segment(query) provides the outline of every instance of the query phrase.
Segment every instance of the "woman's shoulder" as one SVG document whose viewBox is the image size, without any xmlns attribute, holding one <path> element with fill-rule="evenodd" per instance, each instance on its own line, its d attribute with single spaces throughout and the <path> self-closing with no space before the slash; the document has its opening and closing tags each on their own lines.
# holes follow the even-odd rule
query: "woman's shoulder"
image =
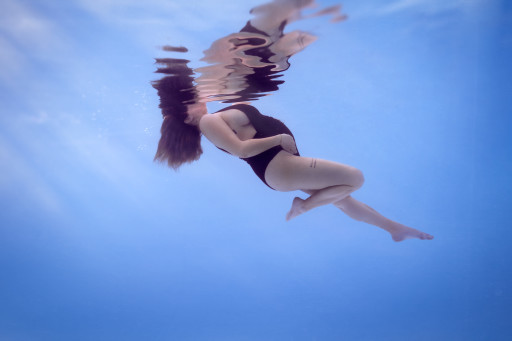
<svg viewBox="0 0 512 341">
<path fill-rule="evenodd" d="M 199 127 L 210 126 L 208 125 L 216 124 L 219 120 L 223 120 L 221 115 L 219 112 L 215 112 L 217 113 L 207 114 L 203 115 L 200 120 L 199 123 Z"/>
<path fill-rule="evenodd" d="M 230 121 L 231 121 L 229 113 L 223 112 L 216 112 L 211 114 L 207 114 L 200 118 L 199 125 L 200 130 L 207 130 L 212 128 L 221 126 L 230 125 Z"/>
</svg>

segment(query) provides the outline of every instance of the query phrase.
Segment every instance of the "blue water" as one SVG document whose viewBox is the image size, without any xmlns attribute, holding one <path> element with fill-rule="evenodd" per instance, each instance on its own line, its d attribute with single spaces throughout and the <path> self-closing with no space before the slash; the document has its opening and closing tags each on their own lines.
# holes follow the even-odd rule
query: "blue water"
<svg viewBox="0 0 512 341">
<path fill-rule="evenodd" d="M 332 207 L 321 207 L 286 223 L 284 217 L 295 194 L 269 191 L 244 163 L 205 143 L 202 159 L 176 172 L 152 162 L 161 124 L 158 99 L 149 82 L 155 79 L 153 58 L 166 55 L 158 47 L 163 45 L 188 46 L 192 68 L 205 66 L 198 60 L 213 41 L 243 27 L 258 1 L 181 3 L 165 1 L 132 3 L 68 1 L 42 2 L 5 0 L 0 4 L 0 101 L 0 277 L 0 340 L 334 340 L 377 341 L 418 340 L 510 340 L 512 308 L 509 206 L 511 202 L 511 57 L 510 6 L 497 1 L 475 1 L 470 3 L 351 1 L 342 3 L 349 20 L 331 25 L 323 17 L 291 24 L 318 37 L 311 46 L 291 58 L 280 90 L 257 101 L 261 112 L 277 113 L 295 134 L 302 155 L 336 160 L 362 169 L 367 182 L 354 196 L 395 220 L 434 234 L 435 240 L 394 243 L 385 232 L 350 219 Z M 212 112 L 227 104 L 208 103 Z M 333 1 L 318 1 L 323 7 L 333 5 Z"/>
</svg>

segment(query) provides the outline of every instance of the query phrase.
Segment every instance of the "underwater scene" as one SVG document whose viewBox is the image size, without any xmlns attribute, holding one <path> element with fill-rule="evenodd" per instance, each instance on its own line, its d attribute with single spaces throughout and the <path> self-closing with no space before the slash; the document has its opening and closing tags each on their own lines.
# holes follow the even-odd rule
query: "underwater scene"
<svg viewBox="0 0 512 341">
<path fill-rule="evenodd" d="M 61 1 L 3 0 L 0 4 L 0 283 L 0 341 L 136 340 L 195 341 L 459 341 L 509 341 L 512 337 L 512 261 L 510 252 L 512 189 L 512 5 L 500 0 L 443 1 L 439 0 L 238 0 Z"/>
</svg>

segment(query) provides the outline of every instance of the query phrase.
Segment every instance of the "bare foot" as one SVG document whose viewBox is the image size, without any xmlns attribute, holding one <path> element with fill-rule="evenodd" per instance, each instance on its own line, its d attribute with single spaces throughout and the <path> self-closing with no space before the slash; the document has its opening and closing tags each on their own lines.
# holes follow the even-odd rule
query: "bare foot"
<svg viewBox="0 0 512 341">
<path fill-rule="evenodd" d="M 390 232 L 393 240 L 397 242 L 399 242 L 408 239 L 417 238 L 423 240 L 431 240 L 435 237 L 431 235 L 421 231 L 399 224 L 399 227 L 394 232 Z"/>
<path fill-rule="evenodd" d="M 303 206 L 304 200 L 296 196 L 293 200 L 291 210 L 287 213 L 286 218 L 287 222 L 288 221 L 306 211 L 304 210 Z"/>
</svg>

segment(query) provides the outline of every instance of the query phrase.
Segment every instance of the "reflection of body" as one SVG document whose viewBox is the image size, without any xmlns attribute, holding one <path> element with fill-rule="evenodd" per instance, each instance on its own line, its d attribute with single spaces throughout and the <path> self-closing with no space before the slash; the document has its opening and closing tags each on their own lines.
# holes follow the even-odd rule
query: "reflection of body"
<svg viewBox="0 0 512 341">
<path fill-rule="evenodd" d="M 368 206 L 354 199 L 350 194 L 361 187 L 364 180 L 361 171 L 353 167 L 325 160 L 302 157 L 298 154 L 294 139 L 286 126 L 279 121 L 267 116 L 262 115 L 252 106 L 240 104 L 229 107 L 213 114 L 208 114 L 205 103 L 198 103 L 184 106 L 182 112 L 166 110 L 165 99 L 159 91 L 162 100 L 161 105 L 165 117 L 162 127 L 162 136 L 155 159 L 168 161 L 169 165 L 177 168 L 183 163 L 195 160 L 201 155 L 200 138 L 201 133 L 215 145 L 233 155 L 246 159 L 257 158 L 273 149 L 271 157 L 256 161 L 256 167 L 249 162 L 255 171 L 269 187 L 279 191 L 301 190 L 311 195 L 305 200 L 296 197 L 293 201 L 292 206 L 285 219 L 289 220 L 316 207 L 329 204 L 333 204 L 352 218 L 377 226 L 389 232 L 395 242 L 410 238 L 432 239 L 433 236 L 390 220 L 384 217 Z M 175 145 L 170 146 L 168 141 L 184 141 L 196 141 L 195 150 L 188 150 L 189 156 L 173 155 L 165 148 L 172 148 L 174 154 L 179 152 Z M 181 135 L 187 130 L 196 137 L 186 138 Z M 258 174 L 257 168 L 263 169 L 263 173 Z M 267 130 L 278 132 L 270 135 Z M 159 89 L 157 82 L 154 87 Z M 172 134 L 179 136 L 173 138 Z"/>
<path fill-rule="evenodd" d="M 284 0 L 263 5 L 253 9 L 251 13 L 255 15 L 239 32 L 230 34 L 214 41 L 208 49 L 204 51 L 204 55 L 201 60 L 210 64 L 194 70 L 202 75 L 196 78 L 196 89 L 200 98 L 204 100 L 214 100 L 226 103 L 235 103 L 245 101 L 253 101 L 267 94 L 278 90 L 278 86 L 285 82 L 279 79 L 284 71 L 290 67 L 289 58 L 307 47 L 317 39 L 313 34 L 296 30 L 288 33 L 283 33 L 287 24 L 300 18 L 300 10 L 312 4 L 312 0 Z"/>
</svg>

